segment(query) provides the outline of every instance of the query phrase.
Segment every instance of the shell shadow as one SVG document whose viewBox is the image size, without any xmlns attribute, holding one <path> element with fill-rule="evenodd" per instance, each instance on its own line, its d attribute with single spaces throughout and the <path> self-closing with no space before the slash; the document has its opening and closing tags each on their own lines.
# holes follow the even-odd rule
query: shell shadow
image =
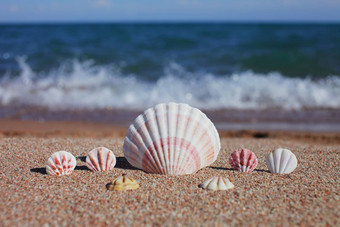
<svg viewBox="0 0 340 227">
<path fill-rule="evenodd" d="M 46 169 L 47 168 L 33 168 L 29 170 L 31 171 L 29 172 L 39 173 L 45 175 L 47 174 Z M 91 170 L 86 167 L 88 166 L 77 166 L 76 165 L 75 170 L 82 170 L 89 171 Z"/>
<path fill-rule="evenodd" d="M 47 174 L 46 169 L 47 168 L 34 168 L 30 169 L 30 172 L 39 173 L 45 175 Z"/>
<path fill-rule="evenodd" d="M 75 170 L 79 170 L 92 171 L 86 166 L 77 166 L 76 165 Z"/>
<path fill-rule="evenodd" d="M 207 167 L 213 169 L 222 170 L 235 171 L 231 168 L 218 167 L 214 167 L 210 166 L 211 167 Z"/>
<path fill-rule="evenodd" d="M 85 163 L 86 161 L 86 156 L 78 156 L 77 158 L 83 162 Z"/>
<path fill-rule="evenodd" d="M 84 166 L 78 166 L 78 164 L 75 168 L 75 170 L 78 170 L 91 171 L 88 167 L 83 165 Z M 85 163 L 86 163 L 86 156 L 77 156 L 76 158 Z"/>
<path fill-rule="evenodd" d="M 217 167 L 209 167 L 207 168 L 222 170 L 235 171 L 235 170 L 231 168 Z M 270 173 L 270 171 L 269 170 L 261 169 L 256 169 L 253 171 L 260 172 L 266 172 Z"/>
<path fill-rule="evenodd" d="M 115 168 L 123 169 L 128 170 L 140 170 L 134 167 L 129 163 L 125 157 L 116 157 L 116 163 Z"/>
<path fill-rule="evenodd" d="M 254 169 L 254 171 L 261 172 L 266 172 L 270 173 L 270 171 L 269 170 L 261 169 Z"/>
</svg>

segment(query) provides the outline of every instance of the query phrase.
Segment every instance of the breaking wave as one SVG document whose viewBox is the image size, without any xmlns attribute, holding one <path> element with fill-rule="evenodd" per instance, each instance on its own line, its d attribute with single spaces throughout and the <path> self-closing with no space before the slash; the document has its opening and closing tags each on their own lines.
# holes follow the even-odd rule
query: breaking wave
<svg viewBox="0 0 340 227">
<path fill-rule="evenodd" d="M 53 110 L 66 109 L 86 109 L 109 108 L 142 109 L 158 103 L 171 101 L 187 103 L 198 108 L 209 109 L 222 109 L 226 108 L 241 109 L 261 109 L 274 108 L 291 109 L 314 108 L 340 108 L 340 76 L 330 76 L 325 79 L 313 80 L 309 78 L 290 78 L 275 72 L 267 74 L 260 74 L 249 71 L 227 75 L 216 75 L 200 72 L 189 72 L 177 63 L 171 63 L 163 69 L 164 73 L 155 81 L 146 80 L 137 75 L 124 75 L 118 67 L 110 66 L 97 66 L 87 62 L 72 61 L 70 68 L 63 65 L 56 69 L 43 74 L 34 72 L 26 62 L 24 57 L 17 59 L 21 72 L 19 76 L 14 76 L 9 73 L 1 76 L 0 85 L 0 102 L 1 106 L 12 105 L 29 105 L 47 107 Z"/>
</svg>

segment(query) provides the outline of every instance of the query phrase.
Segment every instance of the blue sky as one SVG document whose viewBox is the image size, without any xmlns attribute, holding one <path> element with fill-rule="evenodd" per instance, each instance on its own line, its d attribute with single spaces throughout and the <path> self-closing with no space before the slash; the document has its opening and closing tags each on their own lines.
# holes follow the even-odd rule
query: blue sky
<svg viewBox="0 0 340 227">
<path fill-rule="evenodd" d="M 0 22 L 56 22 L 60 21 L 65 22 L 69 21 L 78 22 L 85 21 L 89 22 L 112 21 L 210 21 L 276 21 L 325 22 L 329 21 L 336 22 L 340 22 L 340 0 L 0 0 Z"/>
</svg>

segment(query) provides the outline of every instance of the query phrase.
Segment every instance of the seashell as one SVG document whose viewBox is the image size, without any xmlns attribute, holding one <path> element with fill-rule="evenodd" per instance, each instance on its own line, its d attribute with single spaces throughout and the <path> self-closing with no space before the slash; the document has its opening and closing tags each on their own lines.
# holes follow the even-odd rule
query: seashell
<svg viewBox="0 0 340 227">
<path fill-rule="evenodd" d="M 215 190 L 227 190 L 233 188 L 234 186 L 229 180 L 228 178 L 220 177 L 214 177 L 212 178 L 207 180 L 198 186 L 204 189 Z"/>
<path fill-rule="evenodd" d="M 125 175 L 127 174 L 122 174 L 124 175 L 120 176 L 113 181 L 113 182 L 108 184 L 107 187 L 108 190 L 115 190 L 117 191 L 130 190 L 139 188 L 139 186 L 138 182 L 134 180 L 134 179 L 127 176 Z"/>
<path fill-rule="evenodd" d="M 292 172 L 297 166 L 297 159 L 296 157 L 290 150 L 282 148 L 278 148 L 270 153 L 267 157 L 266 159 L 266 163 L 270 172 L 272 173 L 276 173 L 287 174 Z"/>
<path fill-rule="evenodd" d="M 258 163 L 258 161 L 255 155 L 252 151 L 246 149 L 242 149 L 233 152 L 230 157 L 229 162 L 233 169 L 242 172 L 251 172 L 254 170 Z"/>
<path fill-rule="evenodd" d="M 138 116 L 132 125 L 130 125 L 128 132 L 125 138 L 123 150 L 125 157 L 131 165 L 150 173 L 177 175 L 191 174 L 213 163 L 216 159 L 220 149 L 220 141 L 218 133 L 213 123 L 201 111 L 186 104 L 170 103 L 165 104 L 160 104 L 148 109 Z"/>
<path fill-rule="evenodd" d="M 48 160 L 46 166 L 46 170 L 48 174 L 58 176 L 71 174 L 74 169 L 76 166 L 76 159 L 71 153 L 64 151 L 60 151 L 53 153 L 49 159 Z"/>
<path fill-rule="evenodd" d="M 90 151 L 86 158 L 86 164 L 88 168 L 94 172 L 99 171 L 108 171 L 113 169 L 116 163 L 116 158 L 113 152 L 110 150 L 104 147 L 99 147 Z"/>
</svg>

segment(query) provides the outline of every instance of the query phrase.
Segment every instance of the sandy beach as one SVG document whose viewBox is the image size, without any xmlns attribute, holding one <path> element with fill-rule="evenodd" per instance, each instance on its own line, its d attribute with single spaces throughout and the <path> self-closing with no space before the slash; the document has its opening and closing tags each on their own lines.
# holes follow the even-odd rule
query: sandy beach
<svg viewBox="0 0 340 227">
<path fill-rule="evenodd" d="M 0 227 L 63 226 L 208 226 L 279 226 L 332 226 L 340 227 L 340 63 L 340 1 L 313 1 L 310 5 L 303 1 L 199 1 L 195 0 L 169 1 L 124 1 L 102 0 L 80 1 L 37 1 L 2 0 L 0 7 Z M 289 149 L 297 156 L 297 168 L 289 174 L 271 174 L 265 160 L 270 153 L 279 148 Z M 91 150 L 104 146 L 116 155 L 116 165 L 111 171 L 93 172 L 86 166 L 86 158 Z M 259 163 L 252 173 L 234 171 L 229 163 L 230 155 L 241 148 L 254 151 Z M 68 176 L 53 176 L 53 167 L 46 169 L 47 160 L 57 151 L 67 151 L 61 159 L 76 169 Z M 208 191 L 198 186 L 213 177 L 224 177 L 229 179 L 235 187 L 225 191 Z M 139 182 L 137 190 L 119 191 L 108 190 L 107 186 L 123 174 Z M 295 158 L 288 152 L 274 158 L 275 168 L 293 160 L 295 169 Z M 147 173 L 147 171 L 164 172 L 193 174 L 176 176 Z M 151 151 L 157 150 L 157 155 L 152 152 L 138 155 L 144 145 Z M 110 157 L 108 163 L 114 163 L 111 152 L 99 157 Z M 164 148 L 166 155 L 161 154 L 159 147 Z M 292 167 L 285 165 L 285 172 Z"/>
<path fill-rule="evenodd" d="M 264 225 L 277 226 L 299 225 L 304 226 L 336 226 L 340 224 L 339 172 L 340 152 L 339 133 L 278 132 L 248 131 L 220 131 L 222 147 L 216 162 L 192 175 L 180 176 L 168 176 L 146 173 L 130 166 L 123 156 L 122 144 L 127 128 L 90 123 L 72 122 L 42 122 L 11 120 L 1 120 L 0 139 L 0 191 L 0 226 L 39 226 L 46 225 L 77 226 L 140 225 L 155 226 L 195 226 L 199 225 L 210 226 Z M 289 175 L 269 174 L 265 161 L 266 154 L 278 147 L 286 147 L 296 154 L 298 161 L 298 168 Z M 59 149 L 71 152 L 77 159 L 77 167 L 70 176 L 53 177 L 46 174 L 45 165 L 46 161 L 51 154 Z M 89 151 L 98 146 L 104 146 L 112 150 L 118 159 L 114 171 L 94 173 L 88 170 L 85 164 L 85 157 Z M 259 163 L 254 173 L 239 173 L 231 169 L 228 160 L 231 153 L 237 148 L 247 148 L 253 150 L 258 157 Z M 123 173 L 127 174 L 140 182 L 140 189 L 120 192 L 108 191 L 104 186 Z M 197 186 L 212 176 L 227 176 L 236 187 L 227 191 L 206 191 Z"/>
</svg>

